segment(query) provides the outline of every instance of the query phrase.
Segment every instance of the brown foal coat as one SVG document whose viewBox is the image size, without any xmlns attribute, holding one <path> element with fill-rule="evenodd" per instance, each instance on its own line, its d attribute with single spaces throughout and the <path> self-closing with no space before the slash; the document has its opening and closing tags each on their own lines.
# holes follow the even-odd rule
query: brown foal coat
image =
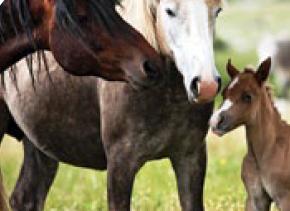
<svg viewBox="0 0 290 211">
<path fill-rule="evenodd" d="M 240 73 L 229 63 L 227 69 L 232 80 L 223 92 L 224 102 L 228 101 L 226 106 L 223 105 L 213 116 L 210 123 L 212 128 L 218 135 L 222 135 L 236 128 L 241 125 L 245 125 L 248 149 L 247 155 L 245 156 L 242 167 L 242 178 L 248 194 L 246 206 L 246 211 L 262 211 L 270 209 L 271 202 L 275 202 L 280 210 L 285 211 L 290 211 L 290 126 L 282 120 L 280 115 L 273 103 L 270 90 L 265 84 L 268 76 L 272 60 L 268 59 L 262 63 L 256 72 L 248 68 L 244 72 Z"/>
</svg>

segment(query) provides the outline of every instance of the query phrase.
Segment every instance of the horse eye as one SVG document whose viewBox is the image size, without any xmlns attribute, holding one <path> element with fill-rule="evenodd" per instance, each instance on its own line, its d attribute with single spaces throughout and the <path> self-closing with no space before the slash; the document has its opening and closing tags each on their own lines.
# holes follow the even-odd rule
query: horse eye
<svg viewBox="0 0 290 211">
<path fill-rule="evenodd" d="M 222 8 L 218 8 L 215 14 L 216 17 L 218 17 L 220 13 L 221 13 L 223 9 Z"/>
<path fill-rule="evenodd" d="M 251 103 L 252 101 L 252 96 L 250 94 L 244 93 L 242 95 L 242 101 L 246 103 Z"/>
<path fill-rule="evenodd" d="M 168 8 L 166 10 L 167 15 L 171 17 L 176 17 L 176 14 L 172 9 Z"/>
</svg>

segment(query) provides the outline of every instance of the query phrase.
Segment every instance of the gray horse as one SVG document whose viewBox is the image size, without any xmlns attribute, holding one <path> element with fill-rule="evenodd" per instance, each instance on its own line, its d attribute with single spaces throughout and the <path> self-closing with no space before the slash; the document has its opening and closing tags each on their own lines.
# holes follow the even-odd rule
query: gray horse
<svg viewBox="0 0 290 211">
<path fill-rule="evenodd" d="M 203 201 L 203 189 L 206 166 L 206 144 L 204 140 L 208 130 L 208 123 L 213 107 L 212 101 L 220 85 L 220 79 L 214 65 L 213 46 L 213 23 L 220 10 L 220 1 L 149 0 L 125 0 L 122 13 L 123 17 L 140 31 L 167 59 L 167 76 L 165 82 L 160 86 L 137 91 L 126 83 L 118 82 L 110 82 L 90 77 L 79 78 L 66 74 L 49 54 L 50 75 L 42 68 L 35 74 L 36 78 L 33 87 L 29 71 L 23 70 L 16 72 L 16 80 L 7 73 L 2 76 L 1 103 L 1 134 L 8 133 L 19 139 L 23 139 L 25 156 L 19 179 L 10 199 L 12 210 L 42 210 L 47 193 L 57 171 L 59 161 L 82 167 L 108 171 L 108 192 L 109 210 L 129 210 L 132 187 L 136 173 L 148 161 L 166 157 L 170 159 L 177 177 L 180 199 L 183 210 L 204 210 Z M 147 26 L 153 25 L 150 31 L 144 24 L 139 24 L 143 16 Z M 138 13 L 134 12 L 137 7 L 141 7 Z M 17 68 L 24 68 L 20 63 Z"/>
</svg>

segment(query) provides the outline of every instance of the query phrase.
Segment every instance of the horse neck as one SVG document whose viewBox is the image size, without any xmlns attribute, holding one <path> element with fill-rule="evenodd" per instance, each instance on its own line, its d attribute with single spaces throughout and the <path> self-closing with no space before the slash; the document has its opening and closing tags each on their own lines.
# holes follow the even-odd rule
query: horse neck
<svg viewBox="0 0 290 211">
<path fill-rule="evenodd" d="M 249 151 L 254 154 L 258 162 L 263 160 L 264 157 L 268 155 L 273 148 L 276 143 L 278 135 L 279 135 L 281 130 L 285 128 L 286 124 L 281 118 L 280 114 L 278 112 L 273 103 L 270 95 L 266 87 L 264 87 L 262 93 L 259 107 L 254 121 L 246 125 L 246 132 Z"/>
<path fill-rule="evenodd" d="M 21 59 L 31 53 L 35 52 L 40 44 L 40 40 L 37 33 L 35 28 L 29 28 L 32 27 L 29 23 L 30 19 L 24 20 L 22 18 L 30 13 L 30 11 L 24 15 L 24 12 L 28 11 L 19 11 L 16 5 L 28 6 L 29 5 L 24 5 L 26 1 L 18 0 L 5 0 L 0 9 L 0 30 L 1 35 L 0 50 L 0 73 L 6 70 L 10 66 L 14 64 Z M 40 0 L 39 3 L 43 2 Z M 31 18 L 30 16 L 26 18 Z M 19 14 L 22 13 L 23 15 Z"/>
</svg>

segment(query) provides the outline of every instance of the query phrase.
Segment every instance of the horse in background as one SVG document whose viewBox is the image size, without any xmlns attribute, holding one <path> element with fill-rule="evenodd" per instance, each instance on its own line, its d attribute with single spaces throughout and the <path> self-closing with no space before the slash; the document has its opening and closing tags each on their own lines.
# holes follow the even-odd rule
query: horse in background
<svg viewBox="0 0 290 211">
<path fill-rule="evenodd" d="M 161 74 L 160 72 L 161 60 L 159 56 L 140 34 L 131 27 L 119 16 L 115 10 L 117 0 L 56 0 L 52 1 L 48 0 L 5 0 L 0 7 L 0 74 L 21 59 L 31 53 L 41 50 L 50 50 L 58 62 L 65 70 L 72 74 L 80 76 L 99 76 L 108 80 L 127 81 L 136 86 L 140 85 L 142 87 L 151 85 L 160 79 Z M 29 67 L 32 75 L 31 59 L 30 58 Z M 39 54 L 39 59 L 45 54 Z"/>
<path fill-rule="evenodd" d="M 10 199 L 11 208 L 16 211 L 26 211 L 28 206 L 33 210 L 43 210 L 47 194 L 57 172 L 59 162 L 63 162 L 76 166 L 108 171 L 108 206 L 111 211 L 125 211 L 130 210 L 132 190 L 135 176 L 146 162 L 169 157 L 176 175 L 181 206 L 183 210 L 204 210 L 203 196 L 204 180 L 207 163 L 207 148 L 204 140 L 208 130 L 208 121 L 213 109 L 213 100 L 221 85 L 220 77 L 215 65 L 213 47 L 215 21 L 221 10 L 221 0 L 124 0 L 119 10 L 123 18 L 133 25 L 156 49 L 167 61 L 163 67 L 165 71 L 164 84 L 137 91 L 128 84 L 120 82 L 111 82 L 91 77 L 75 77 L 65 73 L 49 53 L 49 61 L 51 81 L 43 69 L 39 69 L 33 90 L 29 73 L 23 64 L 20 70 L 16 72 L 17 78 L 21 78 L 16 87 L 12 77 L 8 73 L 4 73 L 5 89 L 1 89 L 0 104 L 0 135 L 9 134 L 24 142 L 24 160 L 17 183 Z"/>
<path fill-rule="evenodd" d="M 260 62 L 264 60 L 268 57 L 272 57 L 272 62 L 271 73 L 274 75 L 278 85 L 280 89 L 279 95 L 280 97 L 289 99 L 290 95 L 289 88 L 290 90 L 290 36 L 286 34 L 283 34 L 276 37 L 269 35 L 265 36 L 261 41 L 258 46 L 257 53 L 258 51 L 259 62 Z"/>
</svg>

